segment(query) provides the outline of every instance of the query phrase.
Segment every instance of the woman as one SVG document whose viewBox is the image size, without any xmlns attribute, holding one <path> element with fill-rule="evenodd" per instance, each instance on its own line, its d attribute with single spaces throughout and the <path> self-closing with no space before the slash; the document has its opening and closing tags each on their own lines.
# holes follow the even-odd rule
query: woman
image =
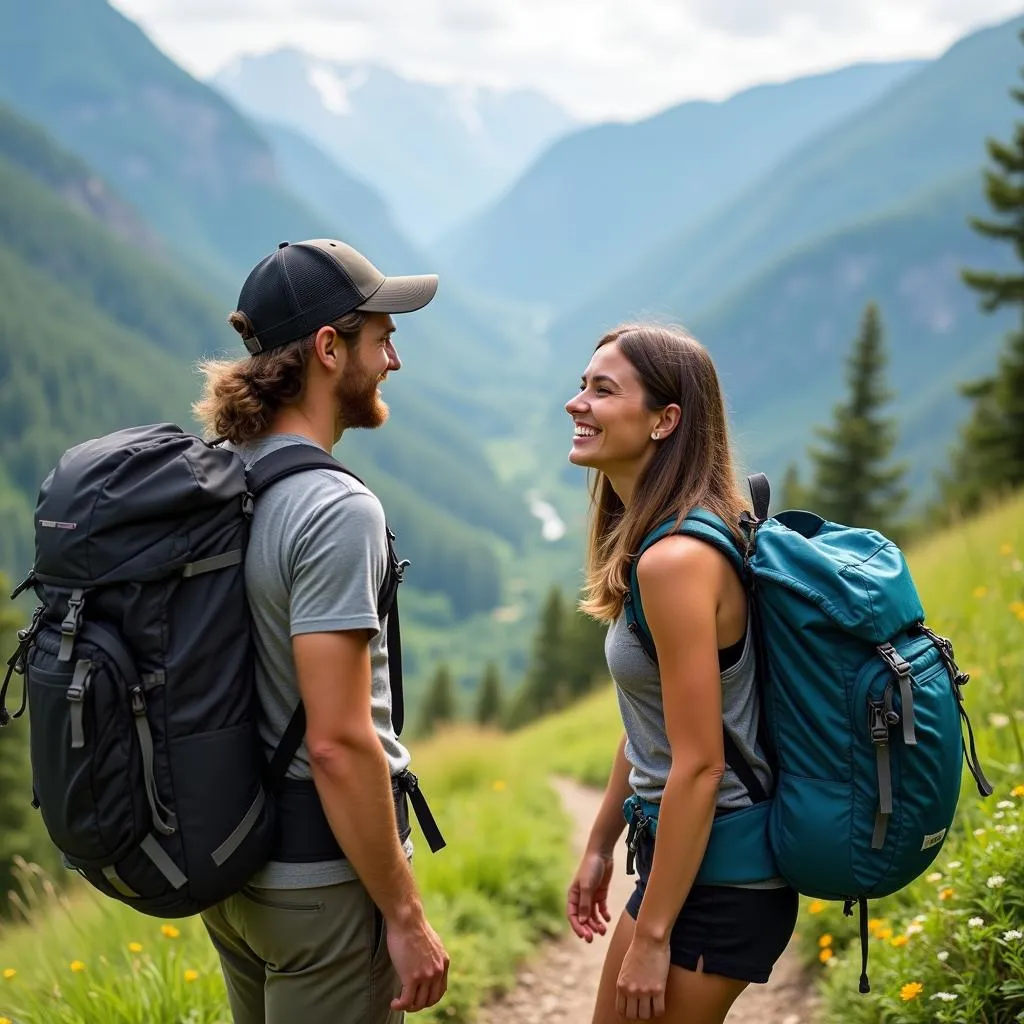
<svg viewBox="0 0 1024 1024">
<path fill-rule="evenodd" d="M 605 651 L 626 730 L 584 856 L 569 891 L 568 916 L 575 933 L 587 941 L 606 932 L 608 887 L 613 868 L 613 850 L 625 827 L 623 804 L 632 794 L 658 805 L 655 837 L 642 833 L 637 852 L 638 883 L 609 943 L 593 1023 L 655 1018 L 689 1024 L 720 1024 L 748 983 L 764 983 L 794 932 L 798 895 L 777 877 L 742 886 L 694 885 L 716 814 L 751 806 L 750 793 L 724 761 L 723 723 L 766 792 L 771 793 L 771 773 L 756 739 L 759 713 L 746 594 L 739 578 L 724 555 L 705 542 L 674 533 L 656 542 L 638 559 L 637 576 L 641 601 L 658 660 L 648 658 L 624 617 L 631 557 L 651 529 L 700 505 L 736 525 L 745 504 L 735 482 L 723 400 L 715 368 L 705 348 L 681 331 L 655 326 L 625 326 L 602 338 L 583 376 L 580 392 L 565 405 L 576 426 L 570 462 L 595 470 L 584 612 L 609 625 Z"/>
</svg>

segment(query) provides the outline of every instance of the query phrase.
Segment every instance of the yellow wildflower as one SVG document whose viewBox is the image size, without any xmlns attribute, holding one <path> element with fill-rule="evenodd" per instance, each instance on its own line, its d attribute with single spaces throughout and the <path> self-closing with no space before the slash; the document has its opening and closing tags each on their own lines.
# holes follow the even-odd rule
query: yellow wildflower
<svg viewBox="0 0 1024 1024">
<path fill-rule="evenodd" d="M 876 930 L 875 937 L 883 941 L 890 939 L 894 933 L 890 927 L 884 927 Z"/>
<path fill-rule="evenodd" d="M 829 934 L 825 934 L 820 937 L 819 942 L 819 947 L 824 948 L 832 945 L 833 941 L 833 937 Z"/>
<path fill-rule="evenodd" d="M 834 954 L 832 948 L 823 948 L 819 954 L 819 960 L 823 963 L 825 963 L 832 958 Z"/>
<path fill-rule="evenodd" d="M 188 969 L 184 971 L 184 979 L 187 984 L 195 981 L 199 978 L 199 971 L 192 969 Z"/>
<path fill-rule="evenodd" d="M 903 1001 L 909 1001 L 918 997 L 923 990 L 923 985 L 918 982 L 912 982 L 901 987 L 900 996 Z"/>
<path fill-rule="evenodd" d="M 1011 555 L 1013 552 L 1013 545 L 1007 542 L 1003 542 L 1000 547 L 1000 554 L 1005 557 Z"/>
<path fill-rule="evenodd" d="M 910 941 L 907 935 L 900 935 L 893 938 L 891 944 L 895 947 L 899 948 L 905 945 Z"/>
<path fill-rule="evenodd" d="M 502 780 L 495 780 L 492 787 L 494 791 L 502 791 L 506 789 L 506 783 Z"/>
<path fill-rule="evenodd" d="M 939 892 L 938 897 L 940 900 L 944 901 L 950 898 L 955 894 L 955 890 L 951 887 L 946 887 Z"/>
<path fill-rule="evenodd" d="M 825 908 L 825 903 L 819 900 L 815 900 L 807 908 L 809 913 L 814 914 L 822 912 Z"/>
<path fill-rule="evenodd" d="M 129 951 L 135 954 L 141 953 L 144 947 L 140 943 L 136 942 L 130 942 L 127 947 Z"/>
<path fill-rule="evenodd" d="M 1016 617 L 1020 618 L 1024 617 L 1024 601 L 1016 600 L 1009 603 L 1009 609 Z"/>
<path fill-rule="evenodd" d="M 6 1017 L 0 1017 L 0 1024 L 15 1024 L 10 1018 Z"/>
<path fill-rule="evenodd" d="M 879 928 L 883 927 L 885 923 L 884 919 L 879 919 L 871 918 L 868 922 L 868 929 L 872 934 L 876 933 Z"/>
<path fill-rule="evenodd" d="M 70 963 L 69 967 L 72 972 L 77 973 L 84 971 L 86 969 L 86 965 L 82 961 L 78 960 L 75 960 Z"/>
<path fill-rule="evenodd" d="M 178 928 L 169 924 L 165 924 L 161 926 L 161 933 L 166 937 L 170 939 L 175 939 L 180 936 L 180 932 Z"/>
<path fill-rule="evenodd" d="M 1024 783 L 1015 787 L 1011 792 L 1011 796 L 1016 798 L 1020 798 L 1024 797 Z"/>
<path fill-rule="evenodd" d="M 986 586 L 981 585 L 974 588 L 973 592 L 973 596 L 978 599 L 984 598 L 987 594 L 988 590 Z"/>
<path fill-rule="evenodd" d="M 5 980 L 11 980 L 16 976 L 17 972 L 15 969 L 11 968 L 3 969 L 2 976 Z"/>
</svg>

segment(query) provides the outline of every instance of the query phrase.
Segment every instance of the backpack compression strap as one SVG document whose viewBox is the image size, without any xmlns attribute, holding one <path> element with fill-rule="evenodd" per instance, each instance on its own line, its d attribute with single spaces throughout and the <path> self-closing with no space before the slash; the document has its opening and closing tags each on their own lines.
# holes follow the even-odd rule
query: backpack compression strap
<svg viewBox="0 0 1024 1024">
<path fill-rule="evenodd" d="M 637 578 L 637 564 L 641 555 L 660 539 L 676 533 L 695 537 L 710 544 L 727 557 L 746 586 L 743 557 L 733 534 L 718 516 L 705 509 L 697 508 L 690 512 L 680 525 L 676 525 L 675 519 L 667 521 L 654 529 L 645 537 L 630 570 L 630 589 L 625 602 L 627 625 L 651 660 L 657 665 L 656 650 L 643 609 Z M 769 798 L 759 779 L 728 730 L 723 726 L 723 742 L 726 762 L 743 784 L 755 805 Z"/>
<path fill-rule="evenodd" d="M 362 484 L 362 480 L 330 454 L 312 445 L 296 443 L 270 453 L 257 461 L 247 473 L 250 494 L 256 499 L 275 483 L 295 473 L 318 468 L 344 473 Z M 389 658 L 389 676 L 392 695 L 392 717 L 396 735 L 401 733 L 404 722 L 404 701 L 399 617 L 397 599 L 397 587 L 402 579 L 405 563 L 397 563 L 392 544 L 394 535 L 387 529 L 389 571 L 378 597 L 378 617 L 387 616 L 387 642 Z M 275 784 L 282 778 L 304 739 L 306 723 L 304 706 L 300 701 L 273 756 L 268 769 L 268 778 Z"/>
</svg>

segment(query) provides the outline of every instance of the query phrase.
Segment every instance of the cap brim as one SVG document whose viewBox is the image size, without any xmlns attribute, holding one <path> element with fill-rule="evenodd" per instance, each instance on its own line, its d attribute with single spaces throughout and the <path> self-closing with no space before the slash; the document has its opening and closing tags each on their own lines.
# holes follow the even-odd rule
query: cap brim
<svg viewBox="0 0 1024 1024">
<path fill-rule="evenodd" d="M 364 302 L 357 307 L 361 311 L 369 312 L 396 313 L 410 312 L 423 308 L 434 298 L 438 287 L 438 275 L 416 275 L 410 276 L 388 277 L 378 289 Z"/>
</svg>

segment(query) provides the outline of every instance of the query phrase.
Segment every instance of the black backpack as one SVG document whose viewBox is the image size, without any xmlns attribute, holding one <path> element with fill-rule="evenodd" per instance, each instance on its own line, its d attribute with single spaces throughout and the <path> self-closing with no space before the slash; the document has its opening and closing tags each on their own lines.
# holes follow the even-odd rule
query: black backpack
<svg viewBox="0 0 1024 1024">
<path fill-rule="evenodd" d="M 239 455 L 167 423 L 123 429 L 69 449 L 42 485 L 36 509 L 34 567 L 12 598 L 31 586 L 40 601 L 30 625 L 22 631 L 0 693 L 0 726 L 10 719 L 3 702 L 13 672 L 24 674 L 24 695 L 18 717 L 28 704 L 34 803 L 66 866 L 78 872 L 97 889 L 147 915 L 168 918 L 192 915 L 239 890 L 281 845 L 276 796 L 306 729 L 301 702 L 269 765 L 261 750 L 244 562 L 251 517 L 260 494 L 285 476 L 315 467 L 351 473 L 329 454 L 311 445 L 293 444 L 261 458 L 247 475 Z M 378 615 L 387 615 L 395 730 L 400 732 L 404 718 L 396 593 L 407 563 L 397 561 L 389 528 L 390 573 L 378 598 Z M 397 788 L 411 796 L 433 850 L 444 846 L 410 772 Z M 314 792 L 307 814 L 325 821 Z"/>
</svg>

